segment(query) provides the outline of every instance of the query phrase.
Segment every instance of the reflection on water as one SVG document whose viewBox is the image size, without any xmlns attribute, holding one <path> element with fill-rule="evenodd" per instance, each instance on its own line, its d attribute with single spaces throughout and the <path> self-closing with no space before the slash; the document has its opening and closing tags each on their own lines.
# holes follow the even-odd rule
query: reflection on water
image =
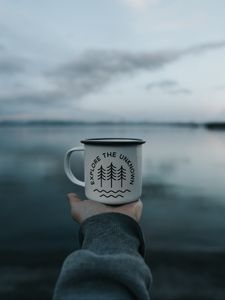
<svg viewBox="0 0 225 300">
<path fill-rule="evenodd" d="M 150 231 L 152 247 L 225 247 L 225 241 L 224 235 L 225 189 L 225 132 L 211 132 L 204 129 L 138 126 L 95 126 L 53 126 L 4 127 L 0 128 L 1 141 L 0 156 L 0 170 L 1 206 L 0 213 L 2 248 L 8 248 L 13 247 L 14 243 L 22 238 L 24 242 L 17 247 L 54 247 L 55 243 L 63 245 L 71 245 L 71 238 L 75 226 L 69 217 L 65 194 L 70 191 L 75 190 L 82 194 L 82 189 L 76 187 L 65 177 L 63 169 L 63 157 L 66 150 L 79 144 L 81 139 L 99 137 L 132 137 L 145 139 L 147 143 L 143 146 L 143 199 L 145 206 L 143 218 L 143 224 L 146 232 Z M 82 157 L 80 156 L 76 170 L 81 179 L 83 175 L 82 164 Z M 206 237 L 202 238 L 205 233 Z"/>
<path fill-rule="evenodd" d="M 0 298 L 24 300 L 29 299 L 51 299 L 52 292 L 63 258 L 76 248 L 77 225 L 70 219 L 65 193 L 73 191 L 84 197 L 82 188 L 74 186 L 64 175 L 63 158 L 66 150 L 79 144 L 80 139 L 99 137 L 129 137 L 142 138 L 147 141 L 143 148 L 143 195 L 144 209 L 142 223 L 147 244 L 146 261 L 152 269 L 154 282 L 151 292 L 153 299 L 197 299 L 224 299 L 224 277 L 225 245 L 225 132 L 212 132 L 202 129 L 175 128 L 140 126 L 125 126 L 121 127 L 111 126 L 45 126 L 27 127 L 0 127 L 1 144 L 0 151 L 0 262 L 3 266 L 0 276 Z M 76 164 L 73 159 L 73 168 L 79 178 L 83 178 L 82 154 L 76 154 Z"/>
</svg>

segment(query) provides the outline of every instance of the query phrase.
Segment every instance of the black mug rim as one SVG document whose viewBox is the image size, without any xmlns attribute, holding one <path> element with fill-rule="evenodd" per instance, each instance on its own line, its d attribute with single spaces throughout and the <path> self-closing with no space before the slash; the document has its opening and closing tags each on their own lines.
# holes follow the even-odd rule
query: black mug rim
<svg viewBox="0 0 225 300">
<path fill-rule="evenodd" d="M 113 138 L 110 137 L 106 138 L 95 138 L 85 139 L 81 140 L 81 143 L 85 144 L 100 145 L 134 145 L 143 144 L 147 141 L 141 140 L 143 139 L 131 138 Z"/>
</svg>

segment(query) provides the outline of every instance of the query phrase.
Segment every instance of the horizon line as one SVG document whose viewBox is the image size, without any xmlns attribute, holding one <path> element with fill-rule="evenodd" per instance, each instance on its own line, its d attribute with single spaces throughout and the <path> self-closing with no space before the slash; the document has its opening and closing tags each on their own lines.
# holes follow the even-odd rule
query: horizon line
<svg viewBox="0 0 225 300">
<path fill-rule="evenodd" d="M 0 126 L 12 125 L 13 126 L 40 125 L 45 125 L 60 126 L 87 125 L 114 125 L 112 126 L 119 125 L 142 125 L 161 126 L 165 126 L 186 127 L 204 127 L 212 129 L 215 128 L 221 128 L 225 129 L 225 121 L 208 121 L 204 122 L 190 121 L 138 121 L 83 121 L 75 120 L 77 121 L 71 120 L 59 120 L 55 119 L 57 120 L 0 120 Z"/>
</svg>

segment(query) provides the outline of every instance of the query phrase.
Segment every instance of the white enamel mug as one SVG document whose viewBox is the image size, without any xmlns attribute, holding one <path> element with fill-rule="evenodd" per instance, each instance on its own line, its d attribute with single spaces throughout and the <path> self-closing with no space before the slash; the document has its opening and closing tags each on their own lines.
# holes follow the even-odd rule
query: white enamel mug
<svg viewBox="0 0 225 300">
<path fill-rule="evenodd" d="M 69 179 L 74 183 L 85 188 L 85 194 L 88 199 L 108 204 L 123 204 L 137 200 L 140 198 L 142 190 L 142 144 L 146 142 L 140 139 L 126 138 L 97 138 L 81 140 L 85 147 L 76 147 L 67 151 L 64 161 L 64 166 L 65 172 Z M 77 151 L 84 151 L 84 174 L 85 182 L 81 181 L 75 177 L 71 170 L 70 163 L 71 154 Z"/>
</svg>

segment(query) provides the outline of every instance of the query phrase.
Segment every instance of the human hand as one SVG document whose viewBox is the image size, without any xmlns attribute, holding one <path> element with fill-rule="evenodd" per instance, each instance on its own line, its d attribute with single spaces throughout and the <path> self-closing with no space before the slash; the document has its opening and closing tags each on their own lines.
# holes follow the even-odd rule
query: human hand
<svg viewBox="0 0 225 300">
<path fill-rule="evenodd" d="M 72 218 L 80 224 L 90 217 L 98 214 L 107 213 L 111 212 L 124 214 L 132 218 L 137 222 L 139 222 L 140 218 L 141 218 L 143 205 L 140 199 L 138 201 L 126 204 L 119 206 L 112 206 L 101 203 L 91 200 L 85 200 L 81 201 L 79 197 L 74 193 L 70 193 L 67 195 L 69 200 Z"/>
</svg>

